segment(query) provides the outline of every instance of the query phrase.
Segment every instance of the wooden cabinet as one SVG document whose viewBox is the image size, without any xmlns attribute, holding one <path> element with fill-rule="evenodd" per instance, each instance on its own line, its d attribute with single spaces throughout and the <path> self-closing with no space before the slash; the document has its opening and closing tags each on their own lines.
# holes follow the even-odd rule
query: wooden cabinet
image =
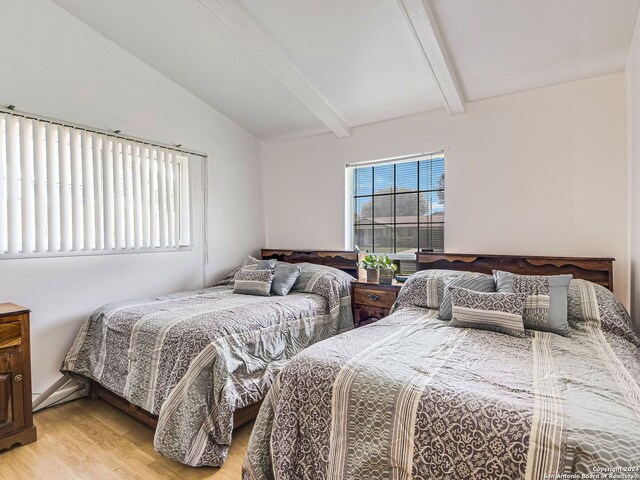
<svg viewBox="0 0 640 480">
<path fill-rule="evenodd" d="M 29 329 L 29 310 L 10 303 L 2 303 L 0 307 L 0 450 L 6 449 L 18 444 L 27 444 L 36 440 L 36 430 L 33 424 L 32 413 Z"/>
<path fill-rule="evenodd" d="M 355 281 L 352 284 L 352 299 L 354 322 L 356 327 L 367 325 L 379 320 L 387 316 L 397 297 L 401 285 L 384 285 Z"/>
</svg>

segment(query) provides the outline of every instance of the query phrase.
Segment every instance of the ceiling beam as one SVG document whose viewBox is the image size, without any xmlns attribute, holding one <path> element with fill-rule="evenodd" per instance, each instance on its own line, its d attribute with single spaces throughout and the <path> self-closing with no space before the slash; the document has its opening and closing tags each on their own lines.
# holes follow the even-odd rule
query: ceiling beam
<svg viewBox="0 0 640 480">
<path fill-rule="evenodd" d="M 450 114 L 465 113 L 465 101 L 451 63 L 449 59 L 432 10 L 429 0 L 399 0 L 406 15 L 410 25 L 429 65 L 436 81 L 442 93 L 445 105 Z"/>
<path fill-rule="evenodd" d="M 277 46 L 236 4 L 236 0 L 199 0 L 201 4 L 230 30 L 232 34 L 254 53 L 260 62 L 275 75 L 286 88 L 294 95 L 332 131 L 339 137 L 345 137 L 350 135 L 350 126 L 341 116 L 304 77 Z"/>
</svg>

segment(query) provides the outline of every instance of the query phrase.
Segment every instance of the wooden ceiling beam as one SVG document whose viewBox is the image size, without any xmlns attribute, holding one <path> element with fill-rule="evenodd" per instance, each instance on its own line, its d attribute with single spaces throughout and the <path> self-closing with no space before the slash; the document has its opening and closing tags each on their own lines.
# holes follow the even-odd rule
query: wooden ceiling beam
<svg viewBox="0 0 640 480">
<path fill-rule="evenodd" d="M 451 114 L 465 113 L 465 101 L 454 70 L 449 59 L 432 10 L 429 0 L 399 0 L 401 6 L 405 13 L 410 25 L 436 81 L 439 86 L 446 107 Z"/>
<path fill-rule="evenodd" d="M 278 47 L 236 4 L 234 0 L 199 0 L 204 7 L 230 30 L 235 37 L 256 55 L 261 64 L 271 71 L 279 81 L 332 131 L 339 137 L 345 137 L 350 135 L 350 126 L 342 117 L 288 59 Z"/>
</svg>

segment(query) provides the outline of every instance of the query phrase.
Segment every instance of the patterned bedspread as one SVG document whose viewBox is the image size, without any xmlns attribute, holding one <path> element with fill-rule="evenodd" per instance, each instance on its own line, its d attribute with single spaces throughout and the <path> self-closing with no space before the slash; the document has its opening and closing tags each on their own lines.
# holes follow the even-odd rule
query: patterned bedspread
<svg viewBox="0 0 640 480">
<path fill-rule="evenodd" d="M 94 380 L 133 403 L 159 416 L 154 442 L 156 450 L 164 456 L 192 466 L 210 465 L 217 466 L 224 462 L 231 441 L 233 411 L 263 399 L 276 375 L 287 360 L 310 345 L 353 327 L 349 290 L 351 277 L 342 271 L 305 263 L 294 292 L 286 296 L 264 297 L 234 294 L 232 287 L 227 285 L 196 291 L 106 305 L 93 313 L 81 329 L 61 368 L 62 373 L 77 374 Z"/>
<path fill-rule="evenodd" d="M 243 477 L 252 480 L 273 479 L 529 479 L 542 480 L 547 475 L 568 473 L 593 474 L 596 469 L 631 469 L 625 473 L 640 476 L 640 340 L 629 328 L 627 314 L 608 291 L 583 281 L 581 305 L 570 305 L 570 311 L 596 311 L 591 320 L 573 321 L 570 338 L 549 333 L 528 331 L 524 339 L 481 330 L 455 328 L 436 318 L 437 311 L 405 306 L 381 321 L 312 346 L 297 356 L 284 368 L 266 398 L 253 431 L 244 464 Z"/>
</svg>

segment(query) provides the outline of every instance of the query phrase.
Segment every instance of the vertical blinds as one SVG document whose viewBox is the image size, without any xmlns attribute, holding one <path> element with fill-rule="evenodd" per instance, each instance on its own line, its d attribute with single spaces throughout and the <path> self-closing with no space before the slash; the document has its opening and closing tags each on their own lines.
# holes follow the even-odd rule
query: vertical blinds
<svg viewBox="0 0 640 480">
<path fill-rule="evenodd" d="M 118 250 L 170 249 L 180 247 L 182 216 L 189 213 L 181 211 L 183 186 L 188 185 L 186 159 L 172 150 L 81 129 L 0 112 L 0 255 L 90 251 L 103 252 Z"/>
</svg>

